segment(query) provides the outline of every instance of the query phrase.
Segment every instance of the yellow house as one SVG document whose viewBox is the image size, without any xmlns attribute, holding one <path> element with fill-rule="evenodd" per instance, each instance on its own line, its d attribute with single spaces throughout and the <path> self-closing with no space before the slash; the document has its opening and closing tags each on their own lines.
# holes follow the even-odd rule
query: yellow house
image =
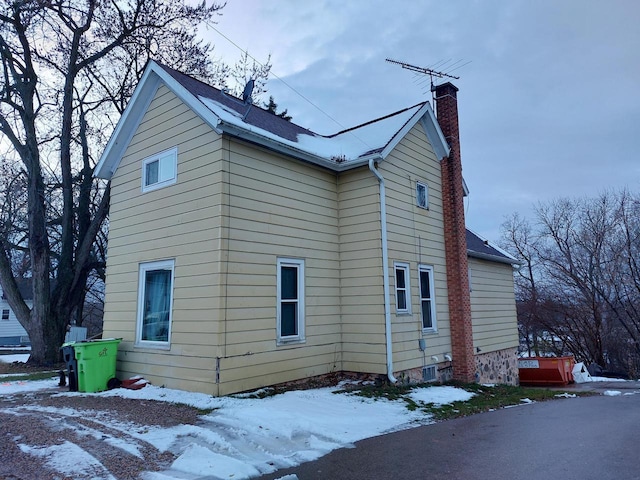
<svg viewBox="0 0 640 480">
<path fill-rule="evenodd" d="M 321 136 L 240 99 L 151 61 L 96 168 L 96 176 L 112 181 L 104 326 L 104 336 L 122 338 L 117 363 L 120 378 L 139 374 L 158 385 L 220 395 L 337 372 L 353 372 L 385 376 L 391 381 L 458 379 L 517 383 L 516 349 L 518 341 L 511 258 L 464 229 L 463 186 L 457 139 L 457 90 L 451 83 L 437 87 L 438 120 L 428 101 L 331 136 Z"/>
</svg>

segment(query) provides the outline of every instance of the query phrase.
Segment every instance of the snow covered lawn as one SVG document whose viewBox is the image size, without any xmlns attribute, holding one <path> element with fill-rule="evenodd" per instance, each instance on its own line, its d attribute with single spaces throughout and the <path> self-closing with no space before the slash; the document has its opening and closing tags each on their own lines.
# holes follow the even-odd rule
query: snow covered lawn
<svg viewBox="0 0 640 480">
<path fill-rule="evenodd" d="M 345 386 L 287 392 L 260 399 L 242 395 L 218 398 L 207 395 L 163 388 L 149 385 L 140 390 L 119 389 L 93 394 L 70 392 L 58 386 L 58 379 L 31 381 L 12 381 L 10 376 L 0 379 L 0 399 L 40 391 L 57 398 L 74 397 L 94 397 L 98 406 L 100 398 L 121 397 L 138 401 L 154 400 L 188 405 L 211 412 L 201 416 L 198 424 L 167 427 L 134 425 L 119 418 L 81 409 L 53 407 L 37 407 L 37 414 L 62 422 L 69 428 L 65 419 L 91 418 L 100 428 L 77 427 L 78 433 L 100 439 L 128 454 L 140 457 L 143 447 L 150 445 L 159 452 L 169 452 L 176 456 L 169 469 L 159 472 L 146 472 L 141 477 L 146 480 L 186 479 L 201 476 L 239 480 L 258 476 L 318 458 L 335 449 L 349 446 L 361 439 L 430 423 L 431 417 L 420 411 L 409 411 L 405 402 L 365 398 L 345 392 L 333 393 Z M 66 440 L 62 443 L 47 446 L 19 443 L 20 451 L 42 462 L 48 468 L 73 478 L 112 479 L 113 475 L 96 457 L 76 443 Z M 457 387 L 414 388 L 412 395 L 416 402 L 441 404 L 468 399 L 472 394 Z M 18 416 L 36 413 L 36 408 L 17 404 L 0 409 L 0 413 Z"/>
<path fill-rule="evenodd" d="M 259 399 L 247 394 L 219 398 L 149 385 L 139 390 L 118 389 L 94 394 L 77 393 L 58 386 L 58 379 L 27 381 L 11 380 L 11 376 L 1 376 L 0 381 L 0 415 L 7 419 L 34 418 L 75 432 L 48 444 L 26 436 L 16 441 L 19 453 L 41 463 L 46 468 L 75 479 L 111 479 L 120 477 L 101 455 L 96 443 L 147 465 L 151 462 L 149 452 L 154 452 L 152 456 L 167 454 L 171 459 L 162 471 L 150 467 L 139 477 L 145 480 L 193 479 L 203 477 L 214 479 L 249 479 L 318 458 L 337 448 L 350 447 L 354 442 L 370 437 L 431 423 L 432 417 L 419 408 L 410 412 L 406 401 L 364 397 L 343 391 L 344 384 L 333 387 L 292 391 Z M 144 402 L 154 400 L 171 404 L 184 404 L 209 412 L 200 416 L 194 424 L 151 425 L 132 416 L 128 421 L 112 410 L 99 410 L 100 405 L 107 404 L 112 397 L 120 398 L 118 403 L 128 409 L 126 399 L 132 400 L 130 407 L 144 408 Z M 418 405 L 438 406 L 471 399 L 474 394 L 453 386 L 432 386 L 413 389 L 405 396 Z M 25 400 L 36 393 L 56 401 L 46 406 Z M 85 398 L 88 402 L 76 402 L 80 398 Z"/>
<path fill-rule="evenodd" d="M 28 354 L 16 354 L 0 355 L 0 362 L 7 363 L 19 362 L 23 362 L 23 363 L 27 361 L 30 355 L 30 354 L 26 353 Z"/>
</svg>

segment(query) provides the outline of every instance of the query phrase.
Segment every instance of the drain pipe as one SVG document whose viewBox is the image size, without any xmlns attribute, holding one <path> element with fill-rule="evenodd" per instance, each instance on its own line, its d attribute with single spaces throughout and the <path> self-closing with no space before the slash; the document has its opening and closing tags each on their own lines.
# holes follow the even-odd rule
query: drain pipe
<svg viewBox="0 0 640 480">
<path fill-rule="evenodd" d="M 383 283 L 384 297 L 385 319 L 386 350 L 387 364 L 387 377 L 392 384 L 398 382 L 393 373 L 391 318 L 390 309 L 390 294 L 389 277 L 388 256 L 387 233 L 386 210 L 386 199 L 384 179 L 375 166 L 374 159 L 369 159 L 369 168 L 378 180 L 379 184 L 381 227 L 382 255 Z"/>
</svg>

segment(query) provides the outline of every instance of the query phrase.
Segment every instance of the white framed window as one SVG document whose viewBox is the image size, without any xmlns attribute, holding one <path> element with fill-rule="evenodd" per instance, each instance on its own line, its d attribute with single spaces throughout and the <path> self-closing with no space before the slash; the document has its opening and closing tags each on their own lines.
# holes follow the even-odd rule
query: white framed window
<svg viewBox="0 0 640 480">
<path fill-rule="evenodd" d="M 1 319 L 8 322 L 10 314 L 10 310 L 8 309 L 3 309 Z"/>
<path fill-rule="evenodd" d="M 396 310 L 396 313 L 403 314 L 407 314 L 411 313 L 410 284 L 410 267 L 408 263 L 394 263 L 395 275 Z"/>
<path fill-rule="evenodd" d="M 174 278 L 174 259 L 154 262 L 140 263 L 139 268 L 138 304 L 136 344 L 152 347 L 167 348 L 170 344 L 171 332 Z"/>
<path fill-rule="evenodd" d="M 428 189 L 427 184 L 419 181 L 416 184 L 416 205 L 421 208 L 427 209 L 429 208 L 428 199 Z"/>
<path fill-rule="evenodd" d="M 282 344 L 293 342 L 303 342 L 305 338 L 305 283 L 304 260 L 299 259 L 279 258 L 277 262 L 277 343 Z"/>
<path fill-rule="evenodd" d="M 419 265 L 420 300 L 421 308 L 421 319 L 423 331 L 429 331 L 433 332 L 437 331 L 436 316 L 435 296 L 433 272 L 433 267 L 425 265 Z"/>
<path fill-rule="evenodd" d="M 147 158 L 142 161 L 142 191 L 146 192 L 158 189 L 175 183 L 177 179 L 177 146 Z"/>
</svg>

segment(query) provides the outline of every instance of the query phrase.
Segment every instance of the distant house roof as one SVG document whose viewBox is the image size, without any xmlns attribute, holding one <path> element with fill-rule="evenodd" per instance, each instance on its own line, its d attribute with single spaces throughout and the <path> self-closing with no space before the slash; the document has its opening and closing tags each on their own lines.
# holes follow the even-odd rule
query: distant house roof
<svg viewBox="0 0 640 480">
<path fill-rule="evenodd" d="M 489 261 L 514 265 L 519 265 L 521 262 L 498 247 L 490 245 L 489 242 L 467 228 L 466 232 L 467 252 L 469 257 L 481 259 Z"/>
<path fill-rule="evenodd" d="M 30 278 L 17 278 L 16 282 L 21 295 L 24 300 L 31 300 L 33 296 L 32 289 L 32 282 Z M 7 300 L 3 289 L 0 287 L 1 296 L 0 297 L 3 300 Z"/>
<path fill-rule="evenodd" d="M 420 122 L 438 158 L 448 157 L 449 149 L 429 102 L 424 102 L 346 130 L 328 136 L 320 135 L 271 113 L 257 106 L 232 96 L 194 78 L 152 61 L 148 65 L 95 170 L 95 176 L 110 179 L 117 167 L 150 102 L 161 84 L 165 85 L 218 133 L 224 133 L 335 171 L 345 170 L 366 164 L 370 159 L 383 160 L 412 127 Z"/>
</svg>

